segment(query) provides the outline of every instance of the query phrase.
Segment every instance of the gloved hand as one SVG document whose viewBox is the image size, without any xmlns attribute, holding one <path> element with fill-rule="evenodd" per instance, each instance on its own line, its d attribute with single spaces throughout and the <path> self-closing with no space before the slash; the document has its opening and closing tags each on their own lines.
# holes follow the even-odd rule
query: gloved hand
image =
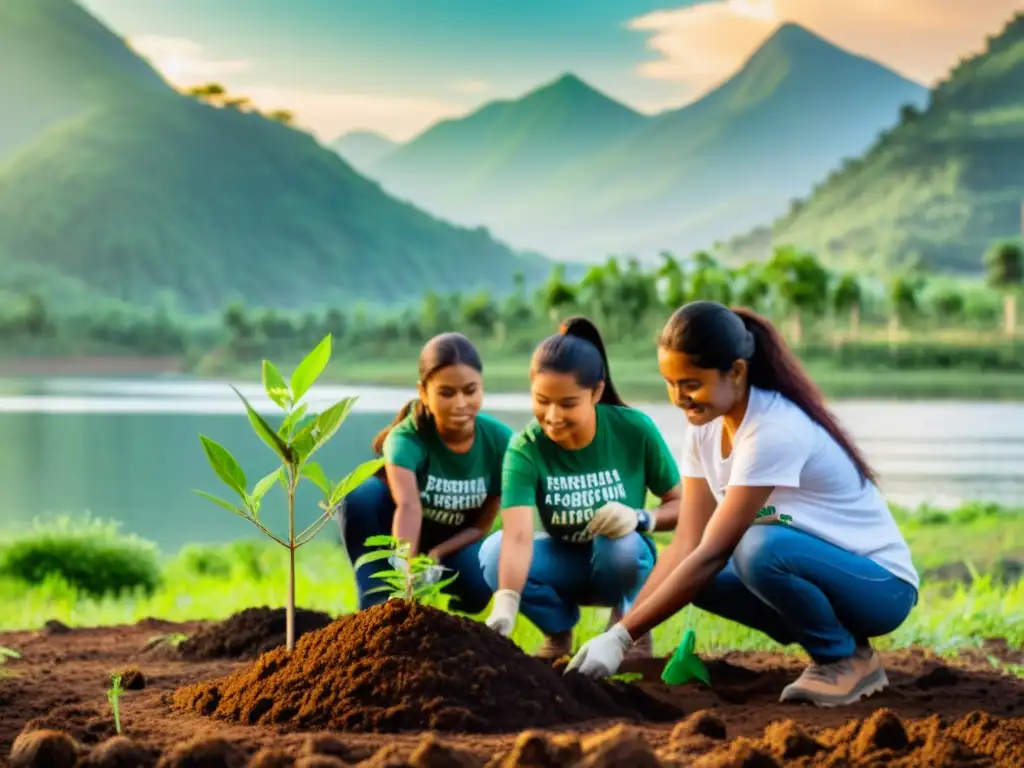
<svg viewBox="0 0 1024 768">
<path fill-rule="evenodd" d="M 433 564 L 419 574 L 419 579 L 421 583 L 429 585 L 435 584 L 440 581 L 446 569 L 442 564 Z"/>
<path fill-rule="evenodd" d="M 507 637 L 512 633 L 518 612 L 521 598 L 520 593 L 507 589 L 502 589 L 495 593 L 492 609 L 485 622 L 487 626 L 493 629 L 501 635 Z"/>
<path fill-rule="evenodd" d="M 579 650 L 567 666 L 566 671 L 574 670 L 592 679 L 606 678 L 616 673 L 624 658 L 634 642 L 629 633 L 621 624 L 617 623 L 610 629 L 586 642 Z"/>
<path fill-rule="evenodd" d="M 637 530 L 640 522 L 648 518 L 648 513 L 630 507 L 618 502 L 609 502 L 600 508 L 590 522 L 588 528 L 589 532 L 596 536 L 600 535 L 613 539 L 621 538 Z"/>
</svg>

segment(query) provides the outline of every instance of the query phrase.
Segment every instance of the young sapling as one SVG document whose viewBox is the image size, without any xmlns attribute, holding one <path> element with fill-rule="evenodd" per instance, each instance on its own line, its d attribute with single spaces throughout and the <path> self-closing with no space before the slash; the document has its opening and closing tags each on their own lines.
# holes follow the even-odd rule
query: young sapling
<svg viewBox="0 0 1024 768">
<path fill-rule="evenodd" d="M 388 558 L 393 568 L 372 575 L 386 583 L 368 590 L 367 594 L 387 591 L 389 599 L 402 599 L 436 605 L 440 600 L 444 588 L 455 580 L 458 573 L 441 580 L 440 575 L 447 569 L 434 562 L 432 558 L 422 553 L 410 558 L 409 554 L 411 549 L 409 543 L 388 535 L 378 535 L 367 538 L 364 543 L 368 547 L 379 548 L 360 556 L 353 565 L 353 571 L 370 562 Z"/>
<path fill-rule="evenodd" d="M 262 382 L 268 398 L 284 412 L 284 420 L 276 431 L 236 388 L 232 387 L 246 409 L 250 423 L 257 435 L 279 458 L 281 465 L 257 482 L 250 491 L 245 472 L 228 450 L 207 436 L 199 435 L 210 466 L 219 478 L 240 497 L 241 504 L 233 503 L 202 491 L 197 493 L 255 525 L 260 531 L 289 551 L 289 580 L 286 613 L 286 645 L 289 652 L 295 648 L 295 552 L 311 541 L 331 518 L 337 506 L 349 492 L 378 471 L 383 464 L 383 459 L 373 459 L 361 464 L 338 483 L 331 482 L 319 464 L 310 460 L 336 433 L 356 401 L 355 397 L 345 398 L 316 415 L 307 415 L 308 404 L 301 401 L 329 363 L 331 352 L 331 336 L 327 335 L 301 362 L 286 382 L 274 364 L 267 360 L 262 361 Z M 280 483 L 286 492 L 288 529 L 286 538 L 274 534 L 261 520 L 261 502 L 274 483 Z M 302 532 L 296 532 L 295 497 L 301 479 L 311 482 L 323 492 L 322 514 Z"/>
<path fill-rule="evenodd" d="M 20 653 L 10 648 L 0 646 L 0 668 L 6 663 L 8 659 L 21 659 L 22 657 Z M 0 669 L 0 677 L 4 677 L 10 675 L 5 671 Z"/>
</svg>

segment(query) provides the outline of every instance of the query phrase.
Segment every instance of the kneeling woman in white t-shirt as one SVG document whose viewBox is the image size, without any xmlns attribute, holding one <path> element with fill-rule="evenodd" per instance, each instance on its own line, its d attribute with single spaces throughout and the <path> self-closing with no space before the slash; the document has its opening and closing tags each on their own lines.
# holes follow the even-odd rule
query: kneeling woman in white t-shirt
<svg viewBox="0 0 1024 768">
<path fill-rule="evenodd" d="M 699 300 L 675 311 L 659 339 L 658 363 L 674 404 L 685 411 L 690 425 L 682 462 L 683 499 L 673 542 L 664 550 L 633 606 L 620 622 L 582 647 L 569 666 L 595 678 L 614 674 L 633 642 L 689 604 L 764 632 L 781 644 L 800 644 L 813 660 L 799 678 L 782 691 L 781 700 L 806 700 L 825 707 L 847 704 L 885 688 L 889 682 L 868 639 L 889 633 L 904 622 L 917 600 L 918 578 L 907 546 L 877 486 L 871 469 L 823 402 L 823 398 L 771 323 L 753 313 Z"/>
</svg>

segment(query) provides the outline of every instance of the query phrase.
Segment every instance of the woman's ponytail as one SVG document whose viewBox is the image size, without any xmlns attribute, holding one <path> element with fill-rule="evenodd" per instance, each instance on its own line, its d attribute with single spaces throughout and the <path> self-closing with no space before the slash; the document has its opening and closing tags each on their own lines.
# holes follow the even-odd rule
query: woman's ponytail
<svg viewBox="0 0 1024 768">
<path fill-rule="evenodd" d="M 392 422 L 378 433 L 371 442 L 371 446 L 374 456 L 379 457 L 383 455 L 383 447 L 385 440 L 392 430 L 412 413 L 416 431 L 420 432 L 429 420 L 429 415 L 420 399 L 414 399 L 407 402 L 398 412 Z"/>
<path fill-rule="evenodd" d="M 595 348 L 600 358 L 603 374 L 604 389 L 600 400 L 601 404 L 627 407 L 617 391 L 612 381 L 606 348 L 599 330 L 591 320 L 585 317 L 579 316 L 566 319 L 560 327 L 560 334 L 585 341 Z"/>
</svg>

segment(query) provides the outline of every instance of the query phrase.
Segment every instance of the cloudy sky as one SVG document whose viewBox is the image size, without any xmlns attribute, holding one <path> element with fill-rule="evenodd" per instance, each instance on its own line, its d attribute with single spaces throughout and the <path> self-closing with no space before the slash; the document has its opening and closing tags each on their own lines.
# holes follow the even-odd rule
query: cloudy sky
<svg viewBox="0 0 1024 768">
<path fill-rule="evenodd" d="M 168 80 L 181 87 L 215 79 L 266 108 L 287 108 L 296 113 L 298 121 L 325 140 L 354 129 L 371 129 L 403 141 L 441 118 L 463 115 L 490 99 L 515 97 L 568 71 L 635 108 L 647 112 L 683 105 L 727 77 L 782 23 L 795 21 L 848 50 L 874 59 L 926 85 L 943 76 L 959 58 L 982 49 L 985 36 L 997 32 L 1016 10 L 1024 10 L 1023 0 L 614 0 L 80 0 L 90 10 L 156 65 Z"/>
</svg>

